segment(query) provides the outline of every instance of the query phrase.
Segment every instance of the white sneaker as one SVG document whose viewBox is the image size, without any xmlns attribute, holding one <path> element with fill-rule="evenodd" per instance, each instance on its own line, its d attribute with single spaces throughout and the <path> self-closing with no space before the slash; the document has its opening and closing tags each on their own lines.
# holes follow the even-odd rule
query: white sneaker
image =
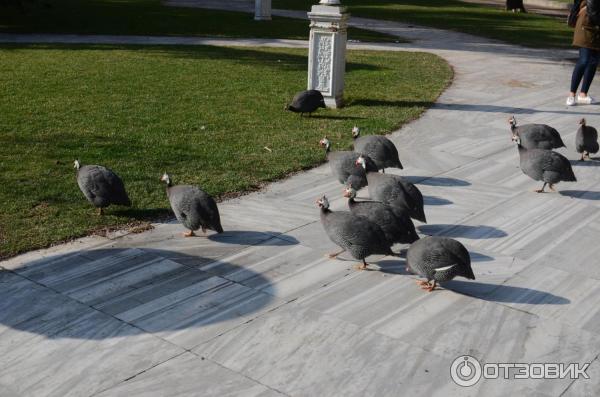
<svg viewBox="0 0 600 397">
<path fill-rule="evenodd" d="M 587 105 L 591 104 L 595 102 L 593 97 L 592 97 L 588 95 L 584 97 L 580 96 L 578 96 L 577 101 L 577 103 Z"/>
<path fill-rule="evenodd" d="M 572 106 L 576 105 L 576 101 L 574 96 L 568 96 L 566 102 L 566 106 Z"/>
</svg>

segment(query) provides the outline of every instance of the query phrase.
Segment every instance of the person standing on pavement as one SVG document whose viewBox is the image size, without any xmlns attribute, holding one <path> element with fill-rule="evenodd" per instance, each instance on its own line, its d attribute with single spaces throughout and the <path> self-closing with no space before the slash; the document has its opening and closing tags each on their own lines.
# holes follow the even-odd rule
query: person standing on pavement
<svg viewBox="0 0 600 397">
<path fill-rule="evenodd" d="M 568 25 L 575 28 L 573 40 L 573 46 L 579 47 L 579 57 L 572 74 L 570 93 L 566 101 L 566 106 L 572 106 L 578 104 L 591 104 L 595 100 L 587 94 L 594 77 L 600 58 L 600 25 L 600 0 L 575 0 L 568 18 Z M 581 82 L 581 88 L 577 96 L 577 90 Z"/>
</svg>

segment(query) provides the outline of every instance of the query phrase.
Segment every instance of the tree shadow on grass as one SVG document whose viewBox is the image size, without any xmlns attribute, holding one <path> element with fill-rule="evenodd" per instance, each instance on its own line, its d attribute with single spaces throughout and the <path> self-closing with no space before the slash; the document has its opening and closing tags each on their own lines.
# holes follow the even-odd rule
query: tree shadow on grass
<svg viewBox="0 0 600 397">
<path fill-rule="evenodd" d="M 317 114 L 314 114 L 308 118 L 321 119 L 342 120 L 359 120 L 366 119 L 366 117 L 352 116 L 343 116 L 329 115 Z"/>
<path fill-rule="evenodd" d="M 290 48 L 275 49 L 271 48 L 257 49 L 250 47 L 233 47 L 206 45 L 190 45 L 148 44 L 143 45 L 129 44 L 97 44 L 79 43 L 66 44 L 56 43 L 34 44 L 20 43 L 15 45 L 7 44 L 1 44 L 4 49 L 21 49 L 25 48 L 50 50 L 59 49 L 97 51 L 121 50 L 132 51 L 142 51 L 146 54 L 167 57 L 186 59 L 207 60 L 226 60 L 238 65 L 266 67 L 284 71 L 305 71 L 308 60 L 307 49 L 303 49 L 303 54 L 290 53 Z M 352 62 L 348 62 L 346 66 L 348 71 L 355 70 L 368 70 L 373 71 L 385 69 L 379 66 L 368 64 Z M 203 39 L 198 36 L 198 40 Z"/>
<path fill-rule="evenodd" d="M 0 323 L 12 328 L 52 338 L 102 339 L 169 331 L 191 330 L 222 322 L 244 322 L 243 318 L 268 306 L 273 299 L 272 295 L 250 287 L 246 280 L 253 285 L 270 286 L 271 282 L 262 275 L 244 266 L 220 260 L 214 265 L 215 260 L 176 251 L 148 248 L 103 248 L 77 251 L 32 260 L 12 269 L 0 271 L 0 284 L 7 286 L 0 291 L 2 311 L 0 315 Z M 234 273 L 236 282 L 228 276 Z"/>
<path fill-rule="evenodd" d="M 433 102 L 425 101 L 391 101 L 387 100 L 367 99 L 356 99 L 348 101 L 348 105 L 353 106 L 357 106 L 378 107 L 382 106 L 405 107 L 429 107 L 433 105 Z"/>
<path fill-rule="evenodd" d="M 116 216 L 129 218 L 141 221 L 147 221 L 158 222 L 162 223 L 173 218 L 172 212 L 165 208 L 153 208 L 149 209 L 139 208 L 128 208 L 110 209 L 110 208 L 105 212 Z"/>
</svg>

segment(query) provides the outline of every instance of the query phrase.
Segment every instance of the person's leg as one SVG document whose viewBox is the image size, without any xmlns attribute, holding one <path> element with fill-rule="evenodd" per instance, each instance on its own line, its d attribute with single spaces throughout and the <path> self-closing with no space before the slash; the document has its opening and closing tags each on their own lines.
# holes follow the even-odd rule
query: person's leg
<svg viewBox="0 0 600 397">
<path fill-rule="evenodd" d="M 579 48 L 579 57 L 575 66 L 573 70 L 571 83 L 570 94 L 571 97 L 574 97 L 577 91 L 579 85 L 585 72 L 591 50 L 584 48 Z"/>
<path fill-rule="evenodd" d="M 599 60 L 599 51 L 595 50 L 588 49 L 588 53 L 587 62 L 584 73 L 583 78 L 582 84 L 580 92 L 580 96 L 585 97 L 587 96 L 587 93 L 591 85 L 593 79 L 595 75 Z"/>
</svg>

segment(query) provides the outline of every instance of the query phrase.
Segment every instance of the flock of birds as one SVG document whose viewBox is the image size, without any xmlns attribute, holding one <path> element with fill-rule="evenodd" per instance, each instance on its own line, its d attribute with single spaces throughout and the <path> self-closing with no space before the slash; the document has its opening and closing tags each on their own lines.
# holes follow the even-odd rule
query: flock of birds
<svg viewBox="0 0 600 397">
<path fill-rule="evenodd" d="M 419 237 L 412 219 L 426 223 L 423 195 L 417 187 L 404 177 L 385 173 L 386 168 L 403 168 L 397 149 L 391 140 L 381 135 L 360 136 L 360 128 L 354 127 L 351 132 L 354 139 L 353 151 L 331 151 L 331 142 L 326 136 L 318 142 L 324 149 L 333 174 L 338 181 L 345 186 L 342 196 L 348 199 L 348 211 L 332 211 L 326 196 L 320 197 L 316 202 L 319 207 L 322 226 L 330 239 L 342 249 L 327 256 L 333 259 L 345 251 L 360 262 L 359 269 L 367 269 L 366 258 L 371 255 L 389 255 L 400 256 L 402 252 L 393 252 L 392 247 L 396 244 L 410 244 L 406 254 L 406 270 L 425 278 L 416 282 L 423 290 L 432 291 L 437 285 L 458 276 L 475 279 L 468 250 L 458 241 L 447 237 L 433 236 Z M 509 121 L 513 141 L 517 144 L 522 172 L 534 180 L 543 182 L 542 188 L 534 191 L 542 193 L 547 185 L 554 191 L 554 185 L 562 181 L 576 181 L 570 161 L 562 155 L 552 150 L 565 146 L 557 130 L 545 124 L 518 125 L 514 115 Z M 166 184 L 166 193 L 175 216 L 188 230 L 183 236 L 194 236 L 197 230 L 223 232 L 218 207 L 214 199 L 199 187 L 190 185 L 173 185 L 170 175 L 164 173 L 160 180 Z M 76 159 L 77 182 L 84 195 L 100 211 L 112 204 L 130 206 L 131 202 L 120 177 L 110 169 L 99 165 L 82 165 Z M 582 119 L 576 137 L 576 149 L 583 161 L 599 150 L 597 131 Z M 322 95 L 318 90 L 308 90 L 297 94 L 286 110 L 309 115 L 326 104 Z M 356 201 L 357 190 L 368 187 L 370 200 Z"/>
</svg>

